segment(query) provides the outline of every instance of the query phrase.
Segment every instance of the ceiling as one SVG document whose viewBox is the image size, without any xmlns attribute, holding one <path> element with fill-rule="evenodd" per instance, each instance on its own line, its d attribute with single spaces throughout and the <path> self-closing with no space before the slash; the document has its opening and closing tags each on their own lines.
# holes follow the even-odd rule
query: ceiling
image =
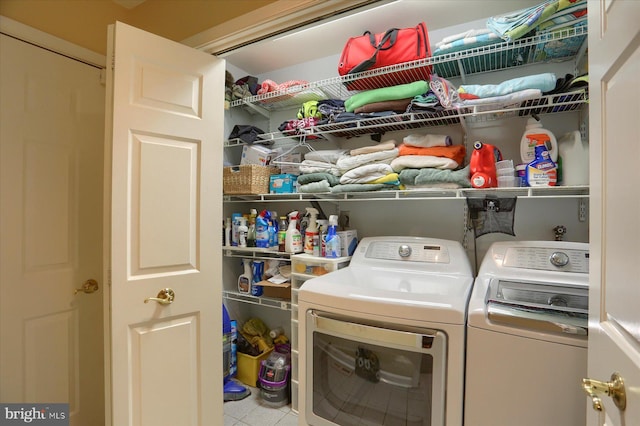
<svg viewBox="0 0 640 426">
<path fill-rule="evenodd" d="M 127 9 L 132 9 L 136 7 L 146 1 L 147 0 L 113 0 L 113 2 Z"/>
<path fill-rule="evenodd" d="M 339 54 L 349 37 L 362 34 L 366 30 L 376 33 L 383 32 L 390 28 L 413 27 L 423 20 L 426 24 L 430 35 L 440 29 L 454 26 L 539 4 L 539 0 L 387 0 L 366 8 L 366 12 L 351 12 L 348 17 L 338 16 L 324 23 L 311 25 L 220 55 L 230 63 L 252 75 L 258 75 L 321 58 Z M 429 40 L 432 46 L 443 38 L 434 36 Z"/>
</svg>

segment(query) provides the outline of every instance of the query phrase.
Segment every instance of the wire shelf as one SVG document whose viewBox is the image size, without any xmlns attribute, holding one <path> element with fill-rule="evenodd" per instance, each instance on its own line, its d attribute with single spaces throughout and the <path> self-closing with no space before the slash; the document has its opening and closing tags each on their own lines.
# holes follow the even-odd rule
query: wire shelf
<svg viewBox="0 0 640 426">
<path fill-rule="evenodd" d="M 242 195 L 224 196 L 224 201 L 228 203 L 265 202 L 269 203 L 278 202 L 289 202 L 298 201 L 307 203 L 311 200 L 319 201 L 338 202 L 378 201 L 396 200 L 415 201 L 425 200 L 462 199 L 478 197 L 489 195 L 525 198 L 552 198 L 589 199 L 589 186 L 583 186 L 526 187 L 477 189 L 473 188 L 447 189 L 432 188 L 428 189 L 415 189 L 357 192 L 339 193 L 302 193 L 280 194 Z"/>
<path fill-rule="evenodd" d="M 393 131 L 410 130 L 415 128 L 444 126 L 460 124 L 463 120 L 469 124 L 535 114 L 559 113 L 573 111 L 578 109 L 588 102 L 588 94 L 585 89 L 577 91 L 550 95 L 545 95 L 539 98 L 523 101 L 515 105 L 484 105 L 475 107 L 465 106 L 432 113 L 426 112 L 416 112 L 350 121 L 324 124 L 305 129 L 307 140 L 311 141 L 310 137 L 318 139 L 325 139 L 329 136 L 349 138 L 372 134 L 382 134 Z M 259 134 L 260 139 L 271 141 L 287 139 L 297 139 L 301 137 L 288 135 L 278 132 Z"/>
<path fill-rule="evenodd" d="M 567 28 L 514 41 L 495 44 L 431 57 L 424 59 L 366 71 L 351 75 L 326 79 L 288 88 L 283 90 L 235 100 L 230 103 L 231 107 L 253 104 L 257 104 L 269 111 L 280 110 L 296 107 L 308 100 L 331 99 L 345 99 L 366 87 L 386 87 L 418 80 L 426 80 L 432 71 L 445 78 L 463 77 L 467 75 L 500 70 L 536 63 L 559 62 L 576 58 L 584 49 L 588 33 L 586 26 Z"/>
</svg>

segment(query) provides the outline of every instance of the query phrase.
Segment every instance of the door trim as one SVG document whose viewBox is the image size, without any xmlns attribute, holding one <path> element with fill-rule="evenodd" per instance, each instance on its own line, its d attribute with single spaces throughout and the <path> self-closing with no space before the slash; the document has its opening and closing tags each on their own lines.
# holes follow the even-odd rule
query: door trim
<svg viewBox="0 0 640 426">
<path fill-rule="evenodd" d="M 278 0 L 273 3 L 225 22 L 181 41 L 181 43 L 214 55 L 218 55 L 246 45 L 333 15 L 374 3 L 388 2 L 390 0 L 333 0 L 329 2 L 319 2 L 315 0 L 300 0 L 293 2 L 289 0 Z"/>
<path fill-rule="evenodd" d="M 44 32 L 11 19 L 4 16 L 0 16 L 0 33 L 4 34 L 34 45 L 68 57 L 98 68 L 105 68 L 106 64 L 106 57 L 100 54 Z"/>
</svg>

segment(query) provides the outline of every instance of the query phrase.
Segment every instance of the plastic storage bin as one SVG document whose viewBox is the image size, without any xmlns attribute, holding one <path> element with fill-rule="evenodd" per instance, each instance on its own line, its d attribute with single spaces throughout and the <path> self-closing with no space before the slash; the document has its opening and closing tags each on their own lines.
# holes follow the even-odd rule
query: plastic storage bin
<svg viewBox="0 0 640 426">
<path fill-rule="evenodd" d="M 301 274 L 309 276 L 320 276 L 340 269 L 348 265 L 351 257 L 326 258 L 304 254 L 291 256 L 292 264 L 292 274 Z"/>
<path fill-rule="evenodd" d="M 254 357 L 240 352 L 237 353 L 237 373 L 236 378 L 246 385 L 253 387 L 258 387 L 258 382 L 259 374 L 261 366 L 261 362 L 267 359 L 273 351 L 273 347 L 259 355 Z"/>
</svg>

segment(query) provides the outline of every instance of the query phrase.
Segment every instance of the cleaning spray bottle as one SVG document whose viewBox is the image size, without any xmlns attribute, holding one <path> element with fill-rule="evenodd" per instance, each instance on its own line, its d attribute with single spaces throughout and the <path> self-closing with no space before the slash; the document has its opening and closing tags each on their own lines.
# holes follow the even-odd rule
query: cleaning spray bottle
<svg viewBox="0 0 640 426">
<path fill-rule="evenodd" d="M 316 248 L 318 245 L 318 238 L 319 234 L 318 230 L 317 221 L 318 210 L 311 207 L 307 207 L 306 210 L 310 217 L 308 225 L 305 230 L 304 247 L 304 252 L 313 255 L 314 253 L 314 239 L 316 243 Z"/>
<path fill-rule="evenodd" d="M 500 151 L 495 146 L 477 141 L 473 145 L 474 149 L 471 155 L 470 162 L 470 178 L 472 187 L 477 188 L 486 188 L 497 187 L 496 167 L 495 163 L 502 160 L 502 156 Z"/>
<path fill-rule="evenodd" d="M 263 286 L 256 284 L 261 281 L 264 274 L 264 261 L 260 260 L 254 260 L 252 263 L 252 273 L 251 290 L 250 288 L 251 295 L 259 297 L 263 295 Z"/>
<path fill-rule="evenodd" d="M 224 245 L 228 247 L 232 245 L 231 237 L 232 235 L 231 218 L 226 218 L 225 221 L 225 228 Z"/>
<path fill-rule="evenodd" d="M 238 281 L 238 290 L 240 293 L 249 294 L 251 291 L 252 276 L 251 265 L 251 259 L 242 259 L 243 266 L 245 271 L 239 276 Z"/>
<path fill-rule="evenodd" d="M 256 247 L 256 225 L 257 209 L 251 209 L 249 219 L 247 237 L 247 247 Z"/>
<path fill-rule="evenodd" d="M 273 239 L 270 243 L 270 247 L 273 248 L 277 249 L 278 247 L 278 243 L 279 221 L 279 217 L 277 211 L 271 211 L 271 219 L 273 227 L 273 235 L 269 235 L 273 237 Z"/>
<path fill-rule="evenodd" d="M 268 221 L 268 247 L 270 248 L 277 247 L 277 227 L 276 229 L 277 222 L 275 222 L 276 218 L 272 216 L 272 219 Z"/>
<path fill-rule="evenodd" d="M 546 134 L 551 145 L 547 148 L 550 154 L 550 157 L 553 162 L 558 162 L 558 143 L 553 133 L 543 127 L 541 122 L 538 117 L 534 115 L 528 119 L 522 139 L 521 137 L 520 150 L 522 163 L 528 164 L 535 159 L 535 149 L 536 143 L 529 138 L 528 135 L 535 134 Z"/>
<path fill-rule="evenodd" d="M 280 219 L 278 233 L 278 251 L 281 252 L 285 252 L 286 235 L 287 229 L 287 220 L 285 216 L 281 216 Z"/>
<path fill-rule="evenodd" d="M 269 248 L 269 241 L 268 222 L 270 218 L 270 214 L 267 210 L 263 210 L 260 214 L 256 219 L 256 247 L 261 248 Z"/>
<path fill-rule="evenodd" d="M 530 134 L 526 136 L 535 144 L 535 159 L 528 164 L 526 170 L 526 178 L 528 186 L 535 187 L 556 186 L 557 180 L 557 165 L 551 158 L 548 145 L 550 144 L 549 136 L 544 132 L 539 134 Z"/>
<path fill-rule="evenodd" d="M 339 235 L 337 234 L 338 220 L 338 215 L 330 215 L 329 220 L 329 226 L 326 237 L 325 248 L 325 257 L 330 258 L 335 258 L 340 257 L 341 253 L 341 241 Z"/>
<path fill-rule="evenodd" d="M 243 216 L 242 215 L 241 213 L 232 213 L 231 219 L 232 233 L 231 237 L 232 245 L 233 246 L 238 246 L 238 227 L 240 223 L 239 218 Z"/>
<path fill-rule="evenodd" d="M 326 249 L 326 237 L 328 229 L 329 223 L 328 219 L 317 219 L 318 230 L 319 234 L 319 257 L 325 257 Z"/>
<path fill-rule="evenodd" d="M 303 247 L 301 234 L 297 227 L 297 222 L 298 212 L 294 211 L 289 214 L 289 223 L 288 228 L 286 232 L 285 239 L 285 252 L 290 253 L 299 253 L 303 251 Z"/>
<path fill-rule="evenodd" d="M 238 227 L 238 246 L 241 247 L 247 247 L 247 236 L 248 228 L 246 224 L 247 219 L 248 218 L 240 216 L 239 221 L 240 225 Z"/>
</svg>

